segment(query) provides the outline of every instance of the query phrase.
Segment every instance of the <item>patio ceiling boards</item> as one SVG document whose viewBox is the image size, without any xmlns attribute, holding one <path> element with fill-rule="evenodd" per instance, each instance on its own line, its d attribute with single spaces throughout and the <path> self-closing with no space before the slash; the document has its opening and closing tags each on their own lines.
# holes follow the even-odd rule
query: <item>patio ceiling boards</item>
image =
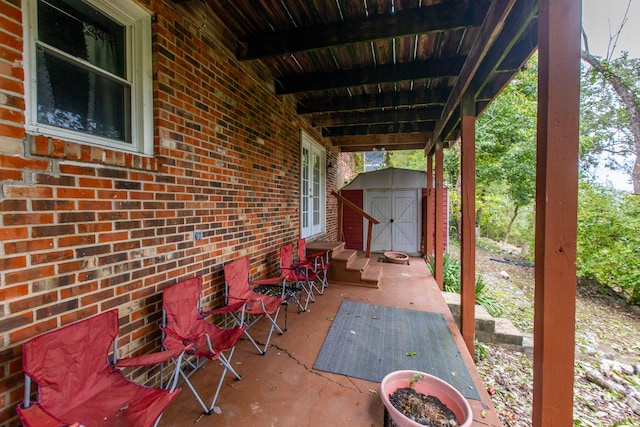
<svg viewBox="0 0 640 427">
<path fill-rule="evenodd" d="M 274 79 L 276 94 L 295 96 L 298 114 L 305 116 L 343 152 L 380 150 L 431 149 L 435 140 L 448 141 L 456 138 L 460 122 L 459 101 L 464 94 L 472 94 L 476 101 L 476 110 L 479 114 L 526 62 L 537 46 L 537 26 L 538 0 L 295 0 L 205 0 L 206 5 L 226 26 L 236 41 L 236 58 L 241 61 L 260 60 Z M 194 0 L 173 0 L 177 3 L 188 3 Z"/>
</svg>

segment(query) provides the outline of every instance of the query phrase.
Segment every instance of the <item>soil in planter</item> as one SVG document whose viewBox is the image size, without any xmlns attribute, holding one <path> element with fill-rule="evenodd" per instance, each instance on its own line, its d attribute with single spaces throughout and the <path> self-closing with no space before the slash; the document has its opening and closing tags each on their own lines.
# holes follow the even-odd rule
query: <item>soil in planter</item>
<svg viewBox="0 0 640 427">
<path fill-rule="evenodd" d="M 454 413 L 435 396 L 427 396 L 417 392 L 411 388 L 400 388 L 390 395 L 390 402 L 397 410 L 409 418 L 420 424 L 433 427 L 451 427 L 460 426 Z"/>
</svg>

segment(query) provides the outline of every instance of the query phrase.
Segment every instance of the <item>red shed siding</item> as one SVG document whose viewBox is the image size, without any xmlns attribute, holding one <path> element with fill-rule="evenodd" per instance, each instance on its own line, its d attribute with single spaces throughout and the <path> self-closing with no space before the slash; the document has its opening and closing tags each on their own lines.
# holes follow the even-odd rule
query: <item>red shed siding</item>
<svg viewBox="0 0 640 427">
<path fill-rule="evenodd" d="M 343 211 L 343 231 L 345 243 L 345 248 L 362 251 L 363 249 L 363 218 L 352 210 L 344 206 Z M 364 210 L 363 203 L 363 194 L 362 190 L 342 190 L 340 194 L 359 207 Z"/>
<path fill-rule="evenodd" d="M 158 349 L 161 290 L 165 287 L 190 276 L 204 275 L 206 303 L 212 307 L 222 302 L 222 264 L 244 255 L 251 255 L 254 276 L 264 275 L 276 267 L 278 247 L 299 237 L 299 145 L 301 128 L 322 141 L 317 132 L 296 115 L 295 104 L 290 97 L 275 97 L 271 82 L 249 64 L 237 63 L 210 26 L 200 28 L 202 10 L 189 3 L 179 6 L 168 0 L 150 0 L 143 2 L 156 16 L 153 24 L 154 118 L 154 157 L 147 157 L 25 134 L 21 0 L 0 0 L 0 120 L 0 361 L 0 425 L 19 425 L 14 408 L 22 397 L 21 343 L 37 334 L 115 307 L 120 308 L 121 346 L 124 354 Z M 328 236 L 336 233 L 335 211 L 329 198 Z M 337 152 L 327 145 L 327 157 L 336 164 Z M 327 188 L 336 188 L 335 175 L 328 177 Z M 193 232 L 202 231 L 204 239 L 195 241 Z"/>
</svg>

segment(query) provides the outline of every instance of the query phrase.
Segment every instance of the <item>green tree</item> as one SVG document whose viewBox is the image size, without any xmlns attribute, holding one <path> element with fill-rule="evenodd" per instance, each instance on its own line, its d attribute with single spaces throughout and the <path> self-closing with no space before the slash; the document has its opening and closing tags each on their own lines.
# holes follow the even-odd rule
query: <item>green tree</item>
<svg viewBox="0 0 640 427">
<path fill-rule="evenodd" d="M 483 113 L 477 120 L 476 144 L 478 219 L 482 223 L 482 212 L 497 194 L 503 194 L 510 209 L 509 220 L 503 235 L 505 243 L 509 241 L 511 230 L 521 209 L 532 204 L 535 198 L 536 125 L 537 109 L 537 55 L 529 61 L 529 66 L 519 73 L 516 77 Z M 504 191 L 496 191 L 501 187 Z"/>
<path fill-rule="evenodd" d="M 424 150 L 401 150 L 397 151 L 388 152 L 388 163 L 389 167 L 402 168 L 415 170 L 426 171 L 426 158 L 424 154 Z"/>
<path fill-rule="evenodd" d="M 596 281 L 603 285 L 607 285 L 621 294 L 631 303 L 640 303 L 640 200 L 639 196 L 617 192 L 583 180 L 580 185 L 577 260 L 578 272 L 579 276 Z"/>
</svg>

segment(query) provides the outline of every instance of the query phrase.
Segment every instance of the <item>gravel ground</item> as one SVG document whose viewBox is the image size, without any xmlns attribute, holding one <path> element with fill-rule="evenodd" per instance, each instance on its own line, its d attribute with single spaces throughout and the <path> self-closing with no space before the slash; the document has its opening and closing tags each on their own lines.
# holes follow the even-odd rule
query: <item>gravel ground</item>
<svg viewBox="0 0 640 427">
<path fill-rule="evenodd" d="M 574 419 L 574 426 L 640 426 L 640 408 L 633 409 L 635 403 L 630 401 L 629 394 L 640 399 L 640 307 L 626 305 L 624 301 L 615 295 L 606 294 L 591 283 L 579 284 L 576 308 L 576 353 Z M 524 427 L 531 426 L 532 362 L 525 354 L 486 344 L 478 344 L 478 368 L 487 388 L 493 395 L 493 402 L 504 426 Z M 533 333 L 533 303 L 534 269 L 495 261 L 514 256 L 487 248 L 477 248 L 477 270 L 489 284 L 489 294 L 496 298 L 504 308 L 502 316 L 511 320 L 522 332 Z M 601 386 L 587 379 L 587 373 L 596 371 L 609 382 L 619 381 L 628 385 L 625 392 Z M 635 369 L 634 373 L 621 374 L 611 373 L 609 361 L 616 361 Z"/>
</svg>

